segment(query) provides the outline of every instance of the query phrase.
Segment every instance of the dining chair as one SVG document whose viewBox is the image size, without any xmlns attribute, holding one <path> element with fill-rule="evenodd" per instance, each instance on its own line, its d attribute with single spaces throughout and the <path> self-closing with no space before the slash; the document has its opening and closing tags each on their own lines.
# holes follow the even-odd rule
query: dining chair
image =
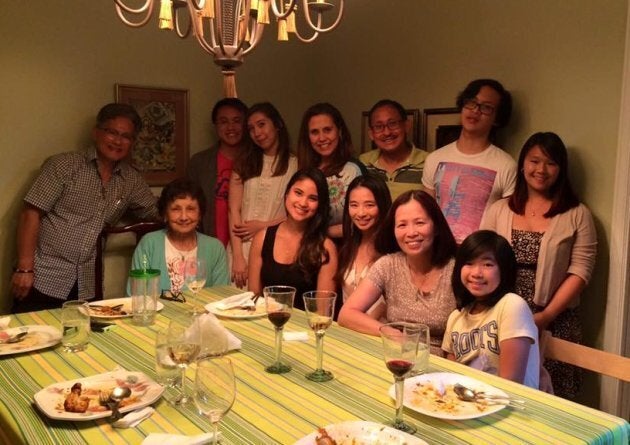
<svg viewBox="0 0 630 445">
<path fill-rule="evenodd" d="M 540 341 L 540 348 L 544 357 L 550 359 L 570 364 L 584 369 L 616 378 L 626 382 L 630 382 L 630 358 L 575 343 L 552 336 L 551 331 L 543 331 Z"/>
<path fill-rule="evenodd" d="M 164 227 L 163 222 L 141 222 L 122 226 L 108 226 L 103 229 L 100 234 L 97 241 L 95 269 L 95 299 L 99 300 L 104 298 L 104 291 L 103 287 L 104 281 L 104 263 L 103 258 L 107 240 L 110 235 L 129 233 L 135 234 L 135 242 L 134 246 L 137 245 L 141 238 L 147 233 L 158 230 Z"/>
</svg>

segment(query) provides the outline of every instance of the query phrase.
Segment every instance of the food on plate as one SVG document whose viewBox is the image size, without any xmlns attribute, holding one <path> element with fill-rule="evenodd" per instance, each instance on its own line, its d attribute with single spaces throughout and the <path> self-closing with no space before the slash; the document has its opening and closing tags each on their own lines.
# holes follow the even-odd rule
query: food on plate
<svg viewBox="0 0 630 445">
<path fill-rule="evenodd" d="M 99 316 L 123 316 L 128 314 L 124 309 L 124 305 L 120 304 L 115 306 L 99 305 L 90 305 L 89 308 L 90 315 Z"/>
<path fill-rule="evenodd" d="M 485 411 L 489 405 L 483 401 L 471 402 L 463 401 L 455 394 L 452 384 L 443 385 L 445 384 L 439 380 L 435 382 L 430 381 L 422 382 L 416 382 L 416 386 L 412 390 L 412 396 L 410 401 L 413 406 L 421 408 L 427 411 L 454 414 L 465 414 Z"/>
<path fill-rule="evenodd" d="M 34 346 L 48 342 L 51 338 L 51 334 L 44 332 L 29 332 L 18 341 L 20 342 L 13 343 L 0 343 L 0 349 L 5 350 L 18 351 L 34 347 Z M 0 333 L 0 339 L 5 340 L 11 336 L 4 331 Z"/>
<path fill-rule="evenodd" d="M 337 445 L 337 442 L 329 436 L 329 435 L 325 428 L 319 428 L 318 431 L 320 435 L 316 436 L 316 445 Z"/>
<path fill-rule="evenodd" d="M 68 412 L 79 413 L 85 413 L 89 406 L 90 398 L 82 394 L 82 387 L 81 383 L 75 383 L 72 387 L 68 395 L 64 401 L 64 410 Z"/>
</svg>

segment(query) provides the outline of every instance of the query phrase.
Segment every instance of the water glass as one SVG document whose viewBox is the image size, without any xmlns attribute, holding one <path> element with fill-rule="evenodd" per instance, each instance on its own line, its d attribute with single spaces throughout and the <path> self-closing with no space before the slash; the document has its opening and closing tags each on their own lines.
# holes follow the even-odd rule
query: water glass
<svg viewBox="0 0 630 445">
<path fill-rule="evenodd" d="M 132 304 L 132 322 L 137 325 L 142 326 L 148 326 L 154 323 L 157 310 L 157 302 L 160 291 L 160 270 L 154 269 L 135 269 L 130 271 L 129 276 L 129 281 Z"/>
<path fill-rule="evenodd" d="M 177 387 L 180 385 L 181 373 L 179 368 L 175 362 L 171 358 L 169 354 L 168 343 L 168 329 L 163 329 L 156 332 L 155 350 L 156 368 L 156 381 L 160 384 L 166 387 Z"/>
<path fill-rule="evenodd" d="M 76 352 L 86 350 L 89 340 L 90 328 L 90 321 L 89 308 L 87 302 L 74 300 L 64 302 L 61 311 L 62 345 L 65 352 Z"/>
<path fill-rule="evenodd" d="M 412 376 L 424 374 L 428 369 L 429 365 L 430 347 L 430 332 L 429 327 L 423 324 L 417 324 L 420 331 L 417 354 L 414 366 L 410 374 Z"/>
</svg>

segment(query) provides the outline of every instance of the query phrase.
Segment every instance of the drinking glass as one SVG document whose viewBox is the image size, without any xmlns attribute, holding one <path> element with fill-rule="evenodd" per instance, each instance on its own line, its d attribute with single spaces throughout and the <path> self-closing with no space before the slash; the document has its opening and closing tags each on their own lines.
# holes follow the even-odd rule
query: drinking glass
<svg viewBox="0 0 630 445">
<path fill-rule="evenodd" d="M 178 387 L 180 384 L 181 372 L 177 365 L 171 358 L 169 353 L 168 336 L 168 329 L 162 329 L 156 332 L 155 350 L 156 368 L 156 382 L 166 387 Z"/>
<path fill-rule="evenodd" d="M 205 285 L 207 278 L 206 260 L 202 258 L 190 258 L 185 261 L 184 270 L 184 277 L 185 283 L 188 288 L 195 296 Z"/>
<path fill-rule="evenodd" d="M 419 338 L 423 330 L 421 325 L 407 322 L 395 322 L 385 324 L 380 328 L 385 362 L 387 367 L 393 375 L 395 380 L 396 412 L 395 417 L 391 425 L 395 428 L 411 434 L 415 433 L 416 428 L 404 422 L 402 416 L 403 409 L 404 379 L 409 374 L 415 363 L 417 355 Z"/>
<path fill-rule="evenodd" d="M 411 372 L 410 371 L 410 376 L 414 376 L 424 374 L 427 370 L 429 366 L 430 346 L 430 331 L 428 326 L 423 324 L 418 324 L 419 328 L 421 331 L 419 337 L 418 350 L 416 360 L 413 368 Z"/>
<path fill-rule="evenodd" d="M 201 414 L 207 416 L 213 426 L 214 430 L 213 444 L 217 445 L 218 425 L 222 418 L 231 408 L 235 400 L 236 392 L 235 376 L 232 363 L 230 359 L 225 357 L 214 357 L 203 359 L 198 361 L 195 379 L 194 394 L 193 398 L 196 406 Z"/>
<path fill-rule="evenodd" d="M 64 302 L 62 306 L 61 313 L 62 339 L 62 345 L 65 352 L 76 352 L 85 350 L 88 344 L 90 329 L 90 322 L 89 307 L 87 303 L 88 302 L 74 300 Z"/>
<path fill-rule="evenodd" d="M 263 294 L 265 298 L 265 302 L 268 319 L 271 321 L 275 328 L 275 363 L 265 368 L 266 373 L 280 374 L 288 372 L 292 369 L 290 366 L 281 362 L 282 346 L 282 334 L 283 326 L 287 323 L 291 316 L 296 289 L 289 286 L 268 286 L 263 289 Z"/>
<path fill-rule="evenodd" d="M 337 296 L 336 292 L 330 291 L 310 291 L 303 294 L 303 298 L 309 326 L 314 331 L 316 339 L 316 370 L 306 375 L 307 379 L 318 382 L 323 382 L 331 380 L 334 378 L 332 373 L 323 369 L 323 343 L 326 330 L 332 325 L 335 302 Z"/>
<path fill-rule="evenodd" d="M 198 317 L 196 314 L 188 314 L 179 318 L 170 321 L 167 333 L 167 338 L 168 352 L 171 359 L 181 370 L 180 394 L 171 402 L 176 405 L 184 405 L 190 403 L 190 398 L 186 391 L 186 370 L 189 364 L 193 362 L 199 353 L 201 346 L 201 336 Z"/>
</svg>

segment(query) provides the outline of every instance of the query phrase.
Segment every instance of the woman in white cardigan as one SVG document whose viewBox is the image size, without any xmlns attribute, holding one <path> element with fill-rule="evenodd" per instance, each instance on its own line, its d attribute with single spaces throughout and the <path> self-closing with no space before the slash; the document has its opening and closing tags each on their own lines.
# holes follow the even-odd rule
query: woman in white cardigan
<svg viewBox="0 0 630 445">
<path fill-rule="evenodd" d="M 534 314 L 534 318 L 539 331 L 550 330 L 554 336 L 577 342 L 581 341 L 581 324 L 578 311 L 579 296 L 591 277 L 595 261 L 597 242 L 596 233 L 592 217 L 587 207 L 580 203 L 573 191 L 568 176 L 568 158 L 566 148 L 560 137 L 552 132 L 534 134 L 526 142 L 519 156 L 516 187 L 513 195 L 492 205 L 484 217 L 480 228 L 494 230 L 509 241 L 516 254 L 518 266 L 516 292 L 527 301 Z M 544 364 L 551 375 L 555 394 L 572 399 L 579 388 L 581 379 L 577 368 L 549 361 Z"/>
</svg>

